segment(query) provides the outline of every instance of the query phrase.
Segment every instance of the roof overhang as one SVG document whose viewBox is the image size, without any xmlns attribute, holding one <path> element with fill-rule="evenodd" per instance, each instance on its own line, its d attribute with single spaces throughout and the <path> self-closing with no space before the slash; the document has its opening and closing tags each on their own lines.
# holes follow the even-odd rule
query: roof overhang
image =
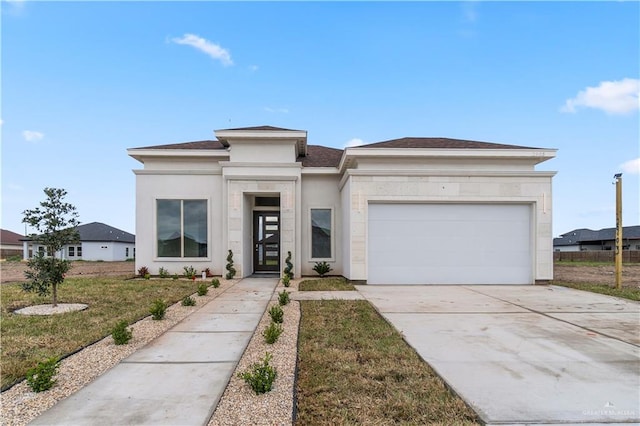
<svg viewBox="0 0 640 426">
<path fill-rule="evenodd" d="M 398 159 L 424 159 L 428 158 L 441 159 L 498 159 L 502 160 L 517 159 L 525 159 L 530 161 L 534 165 L 555 157 L 557 149 L 528 148 L 518 149 L 468 149 L 414 148 L 362 148 L 354 147 L 345 149 L 338 168 L 341 172 L 353 166 L 355 160 L 359 158 L 376 159 L 374 158 L 389 159 L 393 158 Z"/>
<path fill-rule="evenodd" d="M 227 150 L 197 149 L 155 149 L 133 148 L 127 150 L 127 154 L 141 163 L 144 163 L 144 158 L 213 158 L 224 159 L 229 157 L 229 153 Z"/>
</svg>

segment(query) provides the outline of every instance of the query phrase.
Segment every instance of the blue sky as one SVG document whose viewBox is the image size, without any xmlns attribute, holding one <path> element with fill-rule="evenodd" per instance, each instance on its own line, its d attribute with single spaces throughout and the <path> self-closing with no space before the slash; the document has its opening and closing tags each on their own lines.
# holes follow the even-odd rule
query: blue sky
<svg viewBox="0 0 640 426">
<path fill-rule="evenodd" d="M 265 125 L 307 130 L 309 143 L 340 148 L 408 136 L 447 137 L 559 149 L 557 158 L 540 165 L 538 169 L 559 171 L 553 181 L 554 236 L 580 227 L 595 229 L 615 226 L 615 189 L 612 174 L 623 171 L 624 225 L 640 224 L 639 179 L 640 4 L 636 2 L 315 2 L 41 2 L 1 0 L 2 228 L 23 234 L 22 211 L 39 205 L 45 187 L 65 188 L 83 223 L 98 221 L 135 233 L 135 169 L 142 166 L 126 154 L 128 148 L 214 138 L 213 129 Z"/>
</svg>

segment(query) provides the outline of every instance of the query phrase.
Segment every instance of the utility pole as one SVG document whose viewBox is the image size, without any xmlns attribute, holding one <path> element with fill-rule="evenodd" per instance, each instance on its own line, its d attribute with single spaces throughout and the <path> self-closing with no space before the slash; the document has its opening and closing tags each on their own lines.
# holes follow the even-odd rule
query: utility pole
<svg viewBox="0 0 640 426">
<path fill-rule="evenodd" d="M 622 262 L 623 240 L 622 211 L 622 173 L 618 173 L 614 175 L 616 188 L 616 223 L 615 246 L 615 276 L 616 288 L 620 289 L 622 285 Z"/>
</svg>

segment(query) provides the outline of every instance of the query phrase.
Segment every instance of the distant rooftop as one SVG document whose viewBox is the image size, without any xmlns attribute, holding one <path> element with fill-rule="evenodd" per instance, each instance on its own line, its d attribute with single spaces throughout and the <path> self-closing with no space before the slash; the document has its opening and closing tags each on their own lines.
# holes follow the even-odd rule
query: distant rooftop
<svg viewBox="0 0 640 426">
<path fill-rule="evenodd" d="M 574 230 L 561 235 L 561 237 L 555 238 L 553 240 L 553 246 L 560 246 L 577 245 L 583 243 L 615 240 L 615 235 L 616 229 L 612 227 L 613 228 L 605 228 L 598 230 L 594 230 L 583 228 Z M 623 227 L 623 240 L 640 239 L 640 226 L 630 226 L 626 227 Z"/>
</svg>

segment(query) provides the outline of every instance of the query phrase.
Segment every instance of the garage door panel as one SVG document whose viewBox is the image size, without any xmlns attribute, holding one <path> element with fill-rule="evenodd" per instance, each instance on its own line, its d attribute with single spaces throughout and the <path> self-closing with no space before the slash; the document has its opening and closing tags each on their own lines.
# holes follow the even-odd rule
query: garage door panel
<svg viewBox="0 0 640 426">
<path fill-rule="evenodd" d="M 520 204 L 370 204 L 369 210 L 368 253 L 368 283 L 375 284 L 527 284 L 532 282 L 532 257 L 530 217 L 530 205 Z"/>
</svg>

